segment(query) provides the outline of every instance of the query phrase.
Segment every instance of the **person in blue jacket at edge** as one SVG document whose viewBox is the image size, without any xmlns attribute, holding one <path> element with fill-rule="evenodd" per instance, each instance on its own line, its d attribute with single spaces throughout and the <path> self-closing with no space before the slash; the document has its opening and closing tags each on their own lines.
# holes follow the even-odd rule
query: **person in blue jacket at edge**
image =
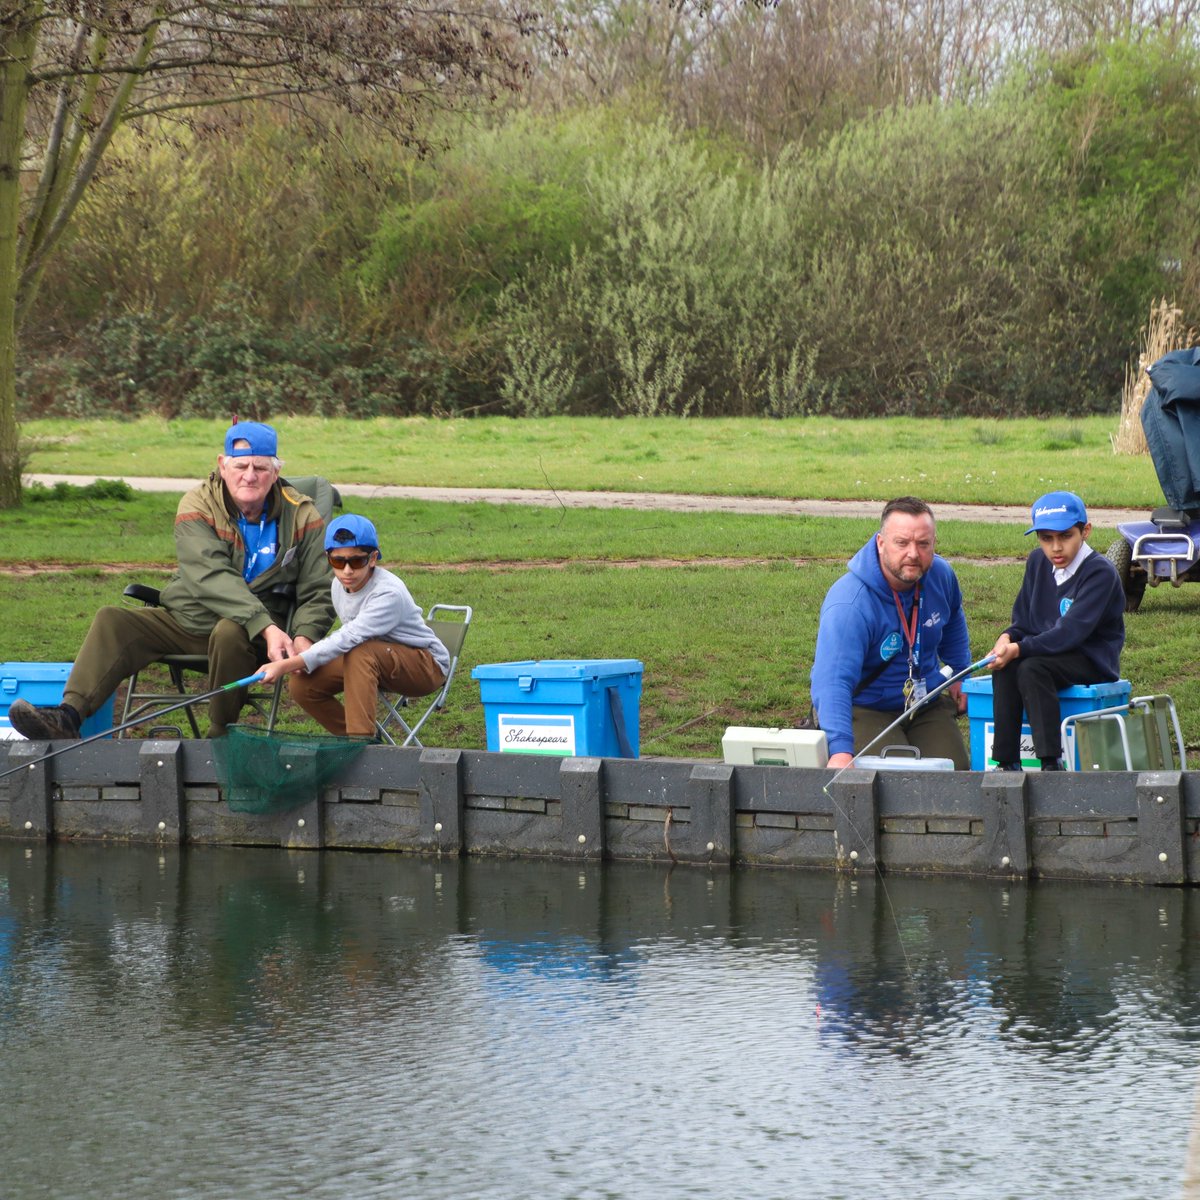
<svg viewBox="0 0 1200 1200">
<path fill-rule="evenodd" d="M 1035 753 L 1043 770 L 1063 770 L 1059 688 L 1119 680 L 1119 658 L 1124 642 L 1124 589 L 1115 566 L 1105 557 L 1086 544 L 1091 528 L 1083 501 L 1072 492 L 1058 491 L 1041 496 L 1031 508 L 1032 524 L 1025 534 L 1036 533 L 1040 546 L 1029 554 L 1022 586 L 1013 605 L 1011 624 L 999 637 L 992 650 L 994 732 L 992 754 L 1000 770 L 1022 770 L 1020 740 L 1023 710 L 1028 715 Z"/>
<path fill-rule="evenodd" d="M 915 711 L 889 734 L 889 743 L 914 745 L 924 757 L 951 758 L 957 771 L 968 769 L 969 759 L 957 718 L 965 711 L 965 697 L 957 681 L 931 702 L 915 708 L 943 680 L 943 663 L 956 673 L 971 665 L 969 639 L 959 583 L 950 564 L 935 552 L 937 528 L 929 504 L 915 497 L 899 497 L 883 508 L 879 531 L 850 559 L 848 572 L 831 585 L 822 605 L 811 679 L 812 702 L 819 727 L 826 732 L 830 768 L 845 767 L 909 707 Z"/>
</svg>

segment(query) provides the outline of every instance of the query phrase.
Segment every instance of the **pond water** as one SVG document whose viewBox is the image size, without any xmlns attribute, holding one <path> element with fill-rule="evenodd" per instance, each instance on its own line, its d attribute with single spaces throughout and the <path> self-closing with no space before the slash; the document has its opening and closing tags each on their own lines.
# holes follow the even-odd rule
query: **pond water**
<svg viewBox="0 0 1200 1200">
<path fill-rule="evenodd" d="M 500 861 L 422 860 L 392 855 L 193 848 L 165 853 L 152 849 L 0 843 L 0 1195 L 9 1200 L 43 1197 L 251 1197 L 591 1198 L 1146 1197 L 1188 1196 L 1200 1039 L 1200 893 L 1135 888 L 916 879 L 856 880 L 811 873 Z"/>
</svg>

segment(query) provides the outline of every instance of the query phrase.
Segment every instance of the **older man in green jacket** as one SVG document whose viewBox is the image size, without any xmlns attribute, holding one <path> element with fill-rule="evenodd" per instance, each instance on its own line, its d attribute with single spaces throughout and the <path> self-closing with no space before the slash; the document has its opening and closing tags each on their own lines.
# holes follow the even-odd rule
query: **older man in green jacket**
<svg viewBox="0 0 1200 1200">
<path fill-rule="evenodd" d="M 181 499 L 174 524 L 179 568 L 161 592 L 161 607 L 136 609 L 108 605 L 97 612 L 65 685 L 62 705 L 40 708 L 18 699 L 9 708 L 10 725 L 24 736 L 36 740 L 79 738 L 80 723 L 99 708 L 120 682 L 166 653 L 208 655 L 211 690 L 252 674 L 261 663 L 297 655 L 327 634 L 333 623 L 329 568 L 324 551 L 324 523 L 312 501 L 281 479 L 275 429 L 247 421 L 230 427 L 215 472 Z M 210 737 L 222 736 L 244 704 L 244 689 L 235 689 L 210 701 Z M 295 610 L 290 629 L 285 624 L 294 597 Z"/>
</svg>

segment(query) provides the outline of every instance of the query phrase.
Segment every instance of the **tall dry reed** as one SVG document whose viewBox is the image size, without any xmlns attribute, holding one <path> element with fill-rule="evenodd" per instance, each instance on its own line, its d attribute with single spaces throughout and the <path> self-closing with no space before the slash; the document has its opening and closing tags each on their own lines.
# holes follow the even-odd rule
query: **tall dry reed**
<svg viewBox="0 0 1200 1200">
<path fill-rule="evenodd" d="M 1142 334 L 1143 347 L 1136 366 L 1127 365 L 1118 430 L 1111 438 L 1114 454 L 1147 455 L 1149 450 L 1140 418 L 1142 407 L 1151 385 L 1147 368 L 1168 352 L 1185 347 L 1194 340 L 1194 331 L 1184 326 L 1181 309 L 1163 298 L 1151 307 L 1149 320 Z"/>
</svg>

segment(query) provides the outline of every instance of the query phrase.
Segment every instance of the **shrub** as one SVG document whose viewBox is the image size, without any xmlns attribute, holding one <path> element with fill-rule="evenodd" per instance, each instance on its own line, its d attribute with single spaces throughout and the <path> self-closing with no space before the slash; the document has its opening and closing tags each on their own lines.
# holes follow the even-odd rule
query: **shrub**
<svg viewBox="0 0 1200 1200">
<path fill-rule="evenodd" d="M 623 129 L 613 113 L 565 114 L 555 121 L 518 113 L 499 126 L 465 132 L 461 141 L 434 161 L 407 164 L 403 173 L 404 199 L 385 208 L 353 275 L 366 304 L 396 327 L 416 329 L 428 326 L 457 329 L 491 319 L 497 298 L 505 287 L 531 273 L 566 262 L 573 248 L 590 243 L 593 212 L 586 191 L 587 165 L 592 156 L 605 153 L 620 141 Z"/>
<path fill-rule="evenodd" d="M 97 412 L 183 416 L 239 416 L 267 419 L 273 414 L 299 413 L 362 416 L 457 412 L 479 403 L 477 376 L 487 370 L 472 372 L 473 356 L 485 360 L 487 347 L 470 348 L 456 360 L 438 357 L 423 343 L 380 345 L 352 339 L 325 323 L 278 326 L 268 321 L 252 296 L 234 288 L 222 291 L 208 316 L 164 316 L 150 311 L 118 312 L 90 324 L 79 334 L 78 345 L 25 365 L 18 380 L 23 415 L 94 416 Z"/>
</svg>

